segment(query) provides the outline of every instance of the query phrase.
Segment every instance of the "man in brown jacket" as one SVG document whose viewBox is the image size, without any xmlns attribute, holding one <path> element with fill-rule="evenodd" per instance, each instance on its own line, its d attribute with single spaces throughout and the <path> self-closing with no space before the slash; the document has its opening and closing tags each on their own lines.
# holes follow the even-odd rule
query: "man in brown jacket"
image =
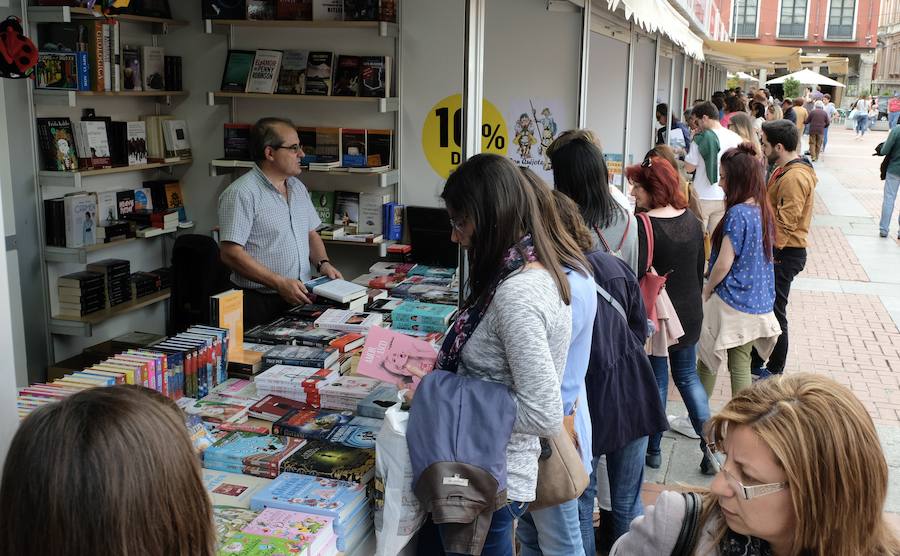
<svg viewBox="0 0 900 556">
<path fill-rule="evenodd" d="M 813 205 L 813 195 L 817 180 L 812 164 L 798 153 L 800 133 L 796 126 L 787 120 L 777 120 L 764 123 L 762 127 L 762 149 L 768 160 L 776 166 L 767 186 L 768 194 L 775 218 L 774 270 L 776 296 L 774 306 L 774 313 L 782 328 L 782 333 L 764 369 L 762 358 L 753 350 L 751 368 L 753 373 L 763 377 L 768 373 L 781 374 L 784 369 L 788 351 L 787 303 L 792 281 L 805 266 L 807 239 L 812 217 Z"/>
</svg>

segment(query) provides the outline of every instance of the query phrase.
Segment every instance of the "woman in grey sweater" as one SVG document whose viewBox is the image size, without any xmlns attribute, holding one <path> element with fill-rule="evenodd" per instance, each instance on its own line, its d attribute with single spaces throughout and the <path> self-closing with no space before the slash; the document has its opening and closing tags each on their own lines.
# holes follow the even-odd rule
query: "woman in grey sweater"
<svg viewBox="0 0 900 556">
<path fill-rule="evenodd" d="M 437 368 L 455 371 L 462 375 L 508 385 L 517 403 L 517 410 L 513 432 L 507 446 L 508 504 L 494 513 L 482 554 L 511 556 L 513 552 L 513 523 L 535 498 L 541 437 L 552 437 L 560 432 L 563 418 L 560 381 L 565 366 L 571 331 L 570 289 L 562 265 L 575 266 L 577 261 L 562 260 L 542 222 L 533 191 L 516 166 L 503 156 L 481 154 L 462 164 L 449 178 L 442 195 L 451 219 L 452 240 L 469 252 L 469 292 L 462 311 L 446 337 L 439 356 Z"/>
</svg>

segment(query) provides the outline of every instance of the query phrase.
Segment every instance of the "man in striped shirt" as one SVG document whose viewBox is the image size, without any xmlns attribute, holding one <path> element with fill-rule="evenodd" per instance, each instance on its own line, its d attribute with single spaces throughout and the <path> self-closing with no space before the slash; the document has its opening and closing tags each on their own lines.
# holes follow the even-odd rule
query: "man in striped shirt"
<svg viewBox="0 0 900 556">
<path fill-rule="evenodd" d="M 264 118 L 255 123 L 250 132 L 250 151 L 255 164 L 254 168 L 231 184 L 219 197 L 218 210 L 222 261 L 232 269 L 232 282 L 244 291 L 244 326 L 249 327 L 268 322 L 280 315 L 288 306 L 309 303 L 308 293 L 303 283 L 311 278 L 312 268 L 332 278 L 342 278 L 341 273 L 328 260 L 324 243 L 316 231 L 321 222 L 311 202 L 306 188 L 296 176 L 300 174 L 300 159 L 304 155 L 294 124 L 288 120 L 279 118 Z"/>
</svg>

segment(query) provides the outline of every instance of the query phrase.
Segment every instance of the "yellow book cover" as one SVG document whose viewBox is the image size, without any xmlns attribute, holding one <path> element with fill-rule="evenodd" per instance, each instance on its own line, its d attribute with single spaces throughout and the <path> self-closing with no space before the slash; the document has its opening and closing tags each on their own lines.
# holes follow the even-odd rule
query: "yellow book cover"
<svg viewBox="0 0 900 556">
<path fill-rule="evenodd" d="M 83 373 L 90 375 L 93 375 L 101 377 L 112 378 L 114 379 L 116 384 L 121 384 L 125 383 L 125 372 L 117 372 L 105 371 L 94 369 L 84 369 Z"/>
<path fill-rule="evenodd" d="M 114 375 L 120 375 L 123 379 L 124 384 L 134 384 L 134 373 L 122 370 L 109 368 L 103 368 L 102 365 L 95 365 L 84 370 L 87 371 L 102 373 L 106 373 Z"/>
<path fill-rule="evenodd" d="M 239 289 L 232 289 L 212 296 L 212 318 L 214 321 L 213 326 L 229 329 L 229 346 L 235 346 L 235 351 L 240 351 L 240 348 L 243 344 L 243 291 Z"/>
</svg>

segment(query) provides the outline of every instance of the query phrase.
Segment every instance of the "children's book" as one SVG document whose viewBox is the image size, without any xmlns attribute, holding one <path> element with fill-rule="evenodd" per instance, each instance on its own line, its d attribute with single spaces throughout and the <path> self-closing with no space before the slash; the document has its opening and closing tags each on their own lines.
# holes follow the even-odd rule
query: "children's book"
<svg viewBox="0 0 900 556">
<path fill-rule="evenodd" d="M 217 544 L 221 545 L 226 538 L 236 533 L 239 533 L 257 517 L 259 513 L 245 508 L 222 505 L 213 505 L 213 515 L 216 532 Z M 259 479 L 257 480 L 270 482 L 270 479 Z"/>
<path fill-rule="evenodd" d="M 369 332 L 360 357 L 356 373 L 396 385 L 397 387 L 415 389 L 422 378 L 433 369 L 437 358 L 437 353 L 429 342 L 400 333 L 394 330 L 374 326 Z"/>
<path fill-rule="evenodd" d="M 204 485 L 214 505 L 221 505 L 249 509 L 250 499 L 253 495 L 267 486 L 271 483 L 271 479 L 257 477 L 208 469 L 204 468 L 202 474 Z"/>
<path fill-rule="evenodd" d="M 282 462 L 304 444 L 303 440 L 272 435 L 268 435 L 239 431 L 235 431 L 217 442 L 204 452 L 204 468 L 231 471 L 236 468 L 240 471 L 259 475 L 253 471 L 269 471 L 261 475 L 272 477 L 276 476 Z"/>
<path fill-rule="evenodd" d="M 353 448 L 328 441 L 318 440 L 313 440 L 308 442 L 282 463 L 282 472 L 290 472 L 319 477 L 356 482 L 363 484 L 368 483 L 374 476 L 375 450 L 371 449 Z"/>
<path fill-rule="evenodd" d="M 353 448 L 375 449 L 376 439 L 382 424 L 382 420 L 366 417 L 358 416 L 353 418 L 349 424 L 338 427 L 329 435 L 329 441 L 334 443 Z"/>
<path fill-rule="evenodd" d="M 264 489 L 256 493 L 251 502 L 251 509 L 261 511 L 265 508 L 277 508 L 334 518 L 333 524 L 336 532 L 359 510 L 368 504 L 366 485 L 344 481 L 284 472 Z"/>
<path fill-rule="evenodd" d="M 308 555 L 308 543 L 269 536 L 257 535 L 240 532 L 232 535 L 225 539 L 219 549 L 218 554 L 225 556 L 282 556 L 290 554 L 296 554 L 302 556 Z"/>
<path fill-rule="evenodd" d="M 326 546 L 334 534 L 333 519 L 329 517 L 274 508 L 266 508 L 250 523 L 243 528 L 243 532 L 256 535 L 277 537 L 308 544 L 309 554 L 318 555 Z"/>
<path fill-rule="evenodd" d="M 353 415 L 351 411 L 344 411 L 322 410 L 314 408 L 308 408 L 290 412 L 276 422 L 273 426 L 273 434 L 288 436 L 310 440 L 326 440 L 335 429 L 351 422 Z"/>
</svg>

